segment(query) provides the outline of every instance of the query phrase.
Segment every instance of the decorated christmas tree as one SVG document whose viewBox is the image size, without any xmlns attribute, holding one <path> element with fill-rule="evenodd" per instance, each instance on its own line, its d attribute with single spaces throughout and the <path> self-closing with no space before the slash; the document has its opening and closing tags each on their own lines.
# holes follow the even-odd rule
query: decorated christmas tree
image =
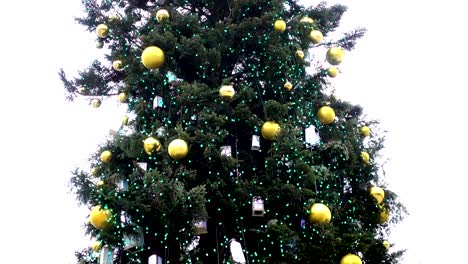
<svg viewBox="0 0 468 264">
<path fill-rule="evenodd" d="M 345 6 L 316 3 L 306 8 L 296 1 L 264 0 L 83 0 L 85 16 L 76 20 L 96 36 L 96 45 L 105 55 L 105 59 L 94 61 L 76 77 L 68 78 L 62 69 L 60 74 L 70 100 L 79 97 L 88 98 L 94 108 L 110 100 L 118 100 L 128 108 L 128 115 L 123 118 L 121 127 L 91 155 L 89 168 L 76 169 L 70 179 L 79 203 L 91 209 L 85 232 L 96 242 L 76 253 L 79 263 L 289 263 L 357 264 L 362 263 L 396 263 L 403 252 L 391 250 L 388 238 L 391 224 L 400 221 L 405 210 L 393 192 L 385 186 L 378 152 L 383 148 L 383 136 L 378 134 L 378 122 L 364 119 L 361 107 L 339 99 L 333 94 L 332 79 L 339 74 L 339 65 L 366 30 L 358 29 L 333 38 L 329 35 L 338 28 L 341 17 L 346 10 Z"/>
</svg>

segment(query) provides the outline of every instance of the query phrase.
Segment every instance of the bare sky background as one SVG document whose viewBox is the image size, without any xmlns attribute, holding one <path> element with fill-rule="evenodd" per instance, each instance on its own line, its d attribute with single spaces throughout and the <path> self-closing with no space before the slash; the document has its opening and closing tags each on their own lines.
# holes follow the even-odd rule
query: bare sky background
<svg viewBox="0 0 468 264">
<path fill-rule="evenodd" d="M 339 1 L 350 8 L 344 17 L 341 30 L 346 31 L 358 26 L 367 27 L 368 33 L 359 41 L 355 50 L 346 54 L 345 60 L 340 66 L 343 73 L 336 78 L 335 85 L 338 97 L 362 105 L 369 117 L 379 119 L 383 129 L 388 130 L 385 154 L 389 160 L 385 168 L 390 187 L 399 194 L 411 213 L 405 222 L 396 227 L 389 241 L 397 248 L 408 248 L 406 264 L 466 263 L 464 240 L 468 234 L 465 222 L 464 201 L 468 176 L 465 168 L 467 143 L 466 108 L 466 34 L 465 7 L 463 1 L 453 0 L 374 1 L 368 0 Z M 85 101 L 67 102 L 57 72 L 62 66 L 71 74 L 85 67 L 102 52 L 94 48 L 94 35 L 74 23 L 73 16 L 79 16 L 82 9 L 80 0 L 55 0 L 27 1 L 5 1 L 0 8 L 1 51 L 0 78 L 1 95 L 0 170 L 0 243 L 1 263 L 36 263 L 63 264 L 76 263 L 72 252 L 91 243 L 84 237 L 82 227 L 89 210 L 78 207 L 67 186 L 71 170 L 77 165 L 86 164 L 87 157 L 108 134 L 109 129 L 118 126 L 125 111 L 113 97 L 98 109 L 92 109 Z"/>
</svg>

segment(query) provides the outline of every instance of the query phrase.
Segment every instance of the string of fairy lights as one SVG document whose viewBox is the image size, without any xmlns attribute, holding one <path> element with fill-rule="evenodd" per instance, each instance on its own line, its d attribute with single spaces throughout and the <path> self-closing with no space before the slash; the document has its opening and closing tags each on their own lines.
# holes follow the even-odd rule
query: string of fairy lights
<svg viewBox="0 0 468 264">
<path fill-rule="evenodd" d="M 307 61 L 304 50 L 322 43 L 324 36 L 313 19 L 304 15 L 293 19 L 282 18 L 278 10 L 273 9 L 260 24 L 240 37 L 239 49 L 227 48 L 228 56 L 245 54 L 249 48 L 255 47 L 251 56 L 245 56 L 243 62 L 236 65 L 239 72 L 245 72 L 243 83 L 224 82 L 215 88 L 207 86 L 203 92 L 216 90 L 217 97 L 213 103 L 219 107 L 229 107 L 234 100 L 261 110 L 273 105 L 268 101 L 273 99 L 291 108 L 296 115 L 273 118 L 262 112 L 249 122 L 239 117 L 227 116 L 223 122 L 235 124 L 248 123 L 253 137 L 260 134 L 264 142 L 268 142 L 273 154 L 266 154 L 264 167 L 235 165 L 235 184 L 239 184 L 243 175 L 251 175 L 251 185 L 268 185 L 268 179 L 262 179 L 264 173 L 269 178 L 275 177 L 275 169 L 285 172 L 285 184 L 291 184 L 299 190 L 303 189 L 304 172 L 292 166 L 292 162 L 302 162 L 322 177 L 314 183 L 316 198 L 301 201 L 301 205 L 307 211 L 283 212 L 271 207 L 262 208 L 262 216 L 274 215 L 270 223 L 257 227 L 261 229 L 268 229 L 270 225 L 283 224 L 292 230 L 297 229 L 296 219 L 301 219 L 300 240 L 312 240 L 323 236 L 325 227 L 332 221 L 333 213 L 344 204 L 336 190 L 343 190 L 343 184 L 337 164 L 351 159 L 337 144 L 338 155 L 320 167 L 311 159 L 298 153 L 298 149 L 305 149 L 304 144 L 291 146 L 286 152 L 278 142 L 284 133 L 291 132 L 288 123 L 303 127 L 315 126 L 325 134 L 337 134 L 356 145 L 362 144 L 362 138 L 371 136 L 370 128 L 366 126 L 351 128 L 343 124 L 331 106 L 324 103 L 316 110 L 321 84 L 306 74 Z M 142 73 L 140 78 L 126 82 L 127 86 L 117 94 L 119 102 L 129 104 L 129 109 L 139 110 L 137 133 L 144 138 L 141 151 L 145 153 L 147 162 L 136 165 L 113 153 L 116 148 L 111 146 L 100 154 L 99 161 L 90 173 L 97 178 L 97 204 L 92 207 L 88 223 L 96 229 L 94 233 L 101 240 L 92 244 L 93 258 L 100 256 L 101 264 L 112 263 L 113 253 L 111 246 L 122 248 L 128 247 L 129 237 L 125 232 L 129 226 L 138 236 L 130 236 L 130 242 L 138 245 L 136 250 L 124 253 L 132 263 L 146 263 L 140 254 L 141 250 L 154 250 L 153 246 L 138 240 L 139 231 L 146 237 L 152 236 L 164 245 L 164 251 L 160 257 L 165 258 L 173 249 L 167 247 L 169 241 L 177 240 L 184 249 L 193 246 L 194 236 L 187 231 L 182 234 L 173 234 L 167 221 L 164 225 L 164 233 L 150 233 L 153 229 L 142 225 L 145 221 L 145 213 L 120 218 L 115 214 L 122 209 L 108 207 L 107 203 L 112 199 L 123 200 L 128 199 L 124 191 L 129 186 L 120 186 L 118 191 L 110 192 L 107 186 L 110 175 L 151 173 L 145 166 L 176 168 L 183 166 L 196 167 L 197 160 L 189 155 L 191 146 L 198 144 L 203 148 L 218 148 L 227 131 L 220 131 L 206 142 L 190 142 L 190 136 L 174 128 L 180 123 L 182 130 L 192 127 L 199 117 L 198 113 L 215 114 L 217 109 L 198 101 L 199 95 L 189 95 L 181 100 L 176 98 L 186 92 L 182 87 L 185 81 L 163 67 L 176 67 L 174 51 L 167 52 L 157 45 L 141 46 L 148 41 L 127 40 L 128 36 L 120 37 L 114 33 L 113 26 L 123 19 L 123 15 L 112 11 L 105 21 L 95 26 L 97 38 L 96 47 L 101 48 L 112 41 L 129 44 L 116 53 L 119 57 L 112 61 L 112 69 L 116 72 L 132 71 Z M 244 246 L 240 254 L 233 254 L 230 260 L 222 259 L 223 263 L 266 263 L 277 254 L 266 246 L 275 242 L 266 240 L 268 236 L 260 236 L 258 246 L 249 247 L 246 216 L 239 213 L 234 222 L 239 233 L 239 240 Z M 159 8 L 136 35 L 141 36 L 143 31 L 153 34 L 163 34 L 172 30 L 168 23 L 174 14 L 181 18 L 181 11 L 172 7 L 167 9 Z M 217 239 L 216 248 L 203 250 L 204 256 L 190 254 L 189 250 L 184 251 L 184 263 L 194 263 L 208 257 L 225 258 L 220 253 L 232 244 L 232 238 L 226 234 Z M 337 67 L 345 57 L 342 47 L 335 46 L 327 49 L 326 60 L 330 67 L 321 70 L 317 78 L 335 78 L 339 72 Z M 379 224 L 389 220 L 389 211 L 384 205 L 385 190 L 374 185 L 368 190 L 380 209 Z M 253 207 L 257 194 L 251 192 L 248 199 L 240 200 L 232 190 L 224 193 L 239 208 Z M 210 79 L 209 63 L 200 63 L 192 74 L 204 82 Z M 363 263 L 356 251 L 343 256 L 333 255 L 334 259 L 341 258 L 340 264 Z M 361 150 L 359 163 L 366 172 L 373 163 L 368 151 Z M 295 241 L 279 241 L 281 257 L 287 257 Z M 152 103 L 138 96 L 135 89 L 141 89 L 155 99 Z M 236 131 L 234 153 L 229 148 L 229 156 L 238 157 L 242 155 L 237 146 L 238 136 Z M 208 33 L 212 29 L 208 23 L 201 23 L 193 29 Z M 205 120 L 203 125 L 199 127 L 201 133 L 212 133 L 209 120 Z M 271 194 L 260 199 L 265 207 L 271 199 L 281 200 L 280 196 Z M 174 171 L 174 180 L 181 180 L 187 177 L 188 171 Z M 167 179 L 153 177 L 150 182 L 154 184 L 166 184 Z M 211 178 L 223 177 L 222 173 L 209 170 L 207 176 Z M 350 213 L 342 222 L 350 224 L 357 221 Z M 273 159 L 275 153 L 286 153 L 280 163 Z M 122 127 L 131 127 L 131 121 L 127 115 L 122 122 Z M 136 182 L 129 182 L 131 189 L 146 188 Z M 223 78 L 232 77 L 233 72 L 221 69 Z M 113 230 L 116 241 L 104 235 L 107 230 Z M 102 104 L 98 98 L 93 98 L 91 104 L 97 108 Z M 158 156 L 167 154 L 171 158 L 170 163 Z M 184 100 L 192 103 L 194 110 L 184 106 Z M 218 222 L 216 232 L 224 227 L 224 223 Z M 217 203 L 208 198 L 207 207 Z M 193 226 L 193 221 L 187 221 L 184 226 Z M 247 96 L 247 90 L 253 91 L 251 98 Z M 384 247 L 389 248 L 388 241 L 384 241 Z M 175 34 L 184 35 L 177 28 Z M 108 7 L 115 1 L 106 1 Z M 197 219 L 206 225 L 206 219 Z M 269 47 L 272 42 L 280 46 Z M 263 61 L 276 61 L 265 65 Z M 204 61 L 196 54 L 196 60 Z M 114 164 L 124 159 L 123 164 Z M 286 207 L 295 205 L 286 202 Z M 144 68 L 137 66 L 137 60 Z M 134 47 L 128 43 L 138 43 Z M 229 32 L 230 28 L 226 27 L 225 32 Z M 113 49 L 118 46 L 109 44 Z M 128 87 L 132 83 L 136 88 Z M 219 213 L 222 208 L 215 208 Z"/>
</svg>

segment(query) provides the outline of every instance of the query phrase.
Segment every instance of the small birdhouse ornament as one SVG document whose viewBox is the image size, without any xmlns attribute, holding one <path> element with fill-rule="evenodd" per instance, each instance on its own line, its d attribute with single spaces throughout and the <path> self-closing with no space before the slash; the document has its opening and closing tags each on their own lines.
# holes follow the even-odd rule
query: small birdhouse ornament
<svg viewBox="0 0 468 264">
<path fill-rule="evenodd" d="M 232 151 L 231 146 L 221 146 L 221 156 L 227 157 L 231 157 L 232 156 L 232 152 L 230 151 Z"/>
<path fill-rule="evenodd" d="M 254 150 L 259 151 L 260 149 L 260 136 L 258 135 L 253 135 L 252 138 L 252 145 L 251 150 Z"/>
<path fill-rule="evenodd" d="M 159 256 L 155 254 L 151 255 L 148 259 L 148 264 L 163 264 L 163 261 L 162 257 Z"/>
<path fill-rule="evenodd" d="M 309 147 L 317 145 L 320 141 L 320 137 L 318 129 L 315 126 L 311 125 L 305 129 L 305 141 L 307 146 Z"/>
<path fill-rule="evenodd" d="M 207 234 L 208 233 L 207 226 L 207 222 L 204 220 L 198 220 L 200 221 L 196 221 L 193 225 L 194 234 L 197 235 Z"/>
<path fill-rule="evenodd" d="M 253 198 L 252 205 L 252 216 L 259 217 L 263 217 L 264 215 L 264 202 L 262 198 L 263 197 L 257 196 Z"/>
<path fill-rule="evenodd" d="M 106 245 L 102 247 L 100 257 L 100 264 L 113 264 L 113 251 Z"/>
<path fill-rule="evenodd" d="M 234 263 L 239 264 L 245 264 L 246 262 L 245 257 L 243 252 L 242 247 L 240 243 L 234 239 L 232 239 L 229 241 L 230 245 L 230 249 L 232 260 Z"/>
</svg>

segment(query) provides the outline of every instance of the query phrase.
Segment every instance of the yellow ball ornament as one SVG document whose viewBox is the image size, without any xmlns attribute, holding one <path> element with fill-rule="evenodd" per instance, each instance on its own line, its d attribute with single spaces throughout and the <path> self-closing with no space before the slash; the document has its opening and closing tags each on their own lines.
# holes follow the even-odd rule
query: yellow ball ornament
<svg viewBox="0 0 468 264">
<path fill-rule="evenodd" d="M 361 152 L 361 157 L 363 161 L 365 164 L 369 164 L 370 162 L 370 155 L 366 152 Z"/>
<path fill-rule="evenodd" d="M 121 71 L 123 68 L 123 64 L 121 60 L 116 60 L 115 62 L 114 60 L 112 65 L 114 70 L 119 71 Z"/>
<path fill-rule="evenodd" d="M 316 30 L 312 30 L 309 35 L 309 37 L 312 43 L 315 44 L 319 44 L 323 39 L 323 35 L 320 31 Z"/>
<path fill-rule="evenodd" d="M 128 116 L 124 116 L 122 119 L 122 125 L 127 125 L 129 120 L 129 117 Z"/>
<path fill-rule="evenodd" d="M 232 85 L 223 85 L 219 90 L 219 95 L 224 98 L 226 99 L 230 99 L 235 95 L 235 91 Z"/>
<path fill-rule="evenodd" d="M 98 187 L 100 187 L 104 185 L 104 182 L 105 181 L 101 180 L 97 182 L 96 185 Z"/>
<path fill-rule="evenodd" d="M 91 170 L 91 174 L 95 177 L 98 177 L 99 175 L 99 169 L 97 167 L 93 167 Z"/>
<path fill-rule="evenodd" d="M 386 241 L 382 241 L 384 242 L 382 243 L 384 247 L 388 250 L 390 248 L 390 244 L 389 241 L 385 240 Z"/>
<path fill-rule="evenodd" d="M 169 18 L 169 13 L 168 11 L 164 9 L 161 9 L 156 12 L 156 18 L 158 22 L 163 22 Z"/>
<path fill-rule="evenodd" d="M 116 12 L 111 12 L 108 17 L 108 21 L 111 23 L 115 22 L 121 19 L 120 18 L 120 17 L 118 13 Z"/>
<path fill-rule="evenodd" d="M 287 91 L 291 91 L 293 87 L 292 83 L 288 81 L 284 84 L 283 88 Z"/>
<path fill-rule="evenodd" d="M 359 130 L 360 134 L 365 137 L 371 136 L 370 135 L 370 128 L 367 126 L 362 126 Z"/>
<path fill-rule="evenodd" d="M 98 252 L 101 248 L 102 244 L 100 241 L 96 241 L 92 243 L 91 247 L 94 252 Z"/>
<path fill-rule="evenodd" d="M 388 209 L 382 206 L 380 206 L 379 223 L 382 224 L 388 221 L 390 217 L 390 213 L 389 213 Z"/>
<path fill-rule="evenodd" d="M 188 146 L 186 142 L 184 140 L 180 139 L 176 139 L 172 141 L 171 141 L 168 147 L 168 150 L 169 156 L 176 160 L 179 160 L 186 157 L 188 153 Z"/>
<path fill-rule="evenodd" d="M 277 136 L 281 129 L 280 128 L 279 124 L 273 121 L 268 121 L 264 123 L 261 128 L 261 133 L 263 138 L 270 141 L 275 140 Z"/>
<path fill-rule="evenodd" d="M 101 104 L 101 100 L 100 100 L 96 98 L 95 98 L 93 99 L 92 99 L 91 103 L 94 108 L 99 108 Z"/>
<path fill-rule="evenodd" d="M 373 196 L 376 200 L 378 204 L 381 204 L 384 199 L 385 195 L 385 193 L 383 189 L 379 187 L 374 186 L 372 187 L 371 187 L 369 191 L 371 196 Z"/>
<path fill-rule="evenodd" d="M 359 256 L 358 256 L 354 254 L 348 254 L 342 258 L 340 262 L 340 264 L 362 264 L 362 261 Z"/>
<path fill-rule="evenodd" d="M 305 56 L 303 51 L 301 50 L 297 50 L 296 53 L 296 57 L 302 60 L 303 58 L 304 60 L 304 56 Z"/>
<path fill-rule="evenodd" d="M 160 151 L 161 147 L 161 146 L 160 142 L 156 139 L 152 137 L 149 137 L 143 141 L 144 145 L 144 149 L 147 154 L 150 155 L 155 152 L 156 152 Z"/>
<path fill-rule="evenodd" d="M 344 51 L 342 48 L 338 47 L 333 47 L 329 49 L 326 54 L 326 59 L 329 63 L 333 65 L 337 65 L 341 63 L 344 57 Z"/>
<path fill-rule="evenodd" d="M 339 71 L 337 68 L 332 66 L 333 67 L 329 67 L 327 71 L 327 75 L 332 78 L 334 78 L 338 75 Z"/>
<path fill-rule="evenodd" d="M 112 157 L 112 152 L 108 150 L 102 152 L 100 157 L 102 162 L 105 163 L 109 163 L 111 161 Z"/>
<path fill-rule="evenodd" d="M 96 228 L 101 230 L 109 228 L 112 224 L 111 219 L 111 214 L 110 210 L 106 209 L 101 209 L 103 208 L 99 205 L 93 207 L 90 213 L 90 223 Z"/>
<path fill-rule="evenodd" d="M 305 23 L 313 24 L 314 22 L 315 21 L 311 18 L 307 16 L 304 16 L 306 17 L 301 18 L 300 22 Z"/>
<path fill-rule="evenodd" d="M 331 124 L 334 120 L 335 118 L 335 114 L 334 109 L 328 106 L 322 106 L 318 111 L 317 115 L 320 122 L 325 125 Z"/>
<path fill-rule="evenodd" d="M 331 219 L 331 212 L 329 208 L 325 205 L 321 203 L 314 203 L 310 209 L 309 220 L 311 223 L 324 224 L 330 223 Z"/>
<path fill-rule="evenodd" d="M 283 20 L 280 19 L 275 21 L 274 26 L 275 31 L 280 32 L 284 32 L 286 29 L 286 22 Z"/>
<path fill-rule="evenodd" d="M 125 103 L 127 101 L 128 97 L 126 93 L 122 92 L 123 93 L 119 93 L 118 98 L 119 102 L 121 103 Z"/>
<path fill-rule="evenodd" d="M 100 38 L 106 38 L 108 35 L 109 31 L 108 26 L 104 24 L 101 24 L 97 26 L 96 31 L 96 35 Z"/>
<path fill-rule="evenodd" d="M 149 69 L 155 69 L 159 68 L 164 64 L 165 60 L 165 56 L 163 51 L 158 47 L 154 46 L 150 46 L 150 47 L 145 48 L 145 50 L 143 51 L 141 59 L 144 66 Z"/>
</svg>

